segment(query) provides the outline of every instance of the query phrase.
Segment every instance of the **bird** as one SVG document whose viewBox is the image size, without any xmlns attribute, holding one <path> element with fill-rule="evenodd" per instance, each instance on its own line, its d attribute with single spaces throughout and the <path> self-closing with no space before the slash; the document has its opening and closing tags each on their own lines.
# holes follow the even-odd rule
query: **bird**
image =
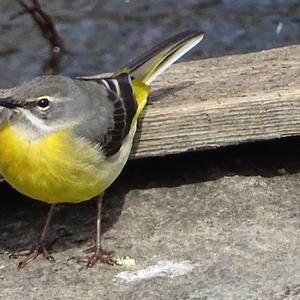
<svg viewBox="0 0 300 300">
<path fill-rule="evenodd" d="M 51 204 L 44 227 L 36 245 L 30 249 L 14 253 L 16 257 L 22 256 L 26 257 L 17 264 L 21 269 L 41 255 L 50 262 L 55 260 L 50 251 L 52 243 L 49 239 L 50 224 L 55 206 L 60 203 L 77 203 L 96 198 L 97 203 L 95 243 L 87 255 L 75 257 L 79 262 L 84 261 L 88 269 L 98 263 L 112 263 L 112 252 L 104 250 L 101 241 L 101 213 L 103 194 L 119 175 L 128 159 L 137 127 L 137 120 L 146 104 L 152 82 L 163 72 L 186 53 L 202 41 L 205 34 L 201 31 L 184 31 L 158 44 L 131 61 L 109 77 L 70 77 L 59 75 L 46 75 L 36 77 L 13 88 L 9 96 L 0 97 L 0 164 L 0 173 L 8 184 L 20 193 L 37 200 Z"/>
</svg>

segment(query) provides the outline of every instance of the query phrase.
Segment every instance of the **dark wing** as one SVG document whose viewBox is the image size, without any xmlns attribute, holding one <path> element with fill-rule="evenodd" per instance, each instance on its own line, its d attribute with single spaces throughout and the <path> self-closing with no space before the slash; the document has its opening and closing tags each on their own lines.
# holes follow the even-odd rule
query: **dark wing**
<svg viewBox="0 0 300 300">
<path fill-rule="evenodd" d="M 129 132 L 131 127 L 132 121 L 136 113 L 138 105 L 135 97 L 133 91 L 131 80 L 128 74 L 123 73 L 113 78 L 82 78 L 79 80 L 93 81 L 103 85 L 107 91 L 109 101 L 113 103 L 114 107 L 113 120 L 113 124 L 112 128 L 109 128 L 103 138 L 100 142 L 103 153 L 107 156 L 111 156 L 115 154 L 120 148 L 124 139 Z"/>
</svg>

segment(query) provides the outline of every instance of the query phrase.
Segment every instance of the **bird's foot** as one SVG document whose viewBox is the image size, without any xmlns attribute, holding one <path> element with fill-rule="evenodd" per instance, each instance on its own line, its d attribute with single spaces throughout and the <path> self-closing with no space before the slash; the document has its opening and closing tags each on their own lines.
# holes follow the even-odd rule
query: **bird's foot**
<svg viewBox="0 0 300 300">
<path fill-rule="evenodd" d="M 75 256 L 68 259 L 68 261 L 70 260 L 74 260 L 79 263 L 86 263 L 86 268 L 90 268 L 94 266 L 97 262 L 106 264 L 115 265 L 116 263 L 112 256 L 113 251 L 108 251 L 104 250 L 101 246 L 93 246 L 83 251 L 88 255 L 80 256 Z M 90 254 L 87 253 L 92 253 Z"/>
<path fill-rule="evenodd" d="M 10 258 L 25 257 L 26 257 L 24 260 L 18 263 L 18 268 L 23 268 L 38 257 L 40 255 L 41 255 L 47 260 L 50 262 L 54 262 L 55 260 L 53 256 L 48 252 L 50 247 L 51 247 L 51 244 L 44 243 L 40 242 L 40 243 L 29 250 L 26 250 L 13 253 L 9 256 Z"/>
</svg>

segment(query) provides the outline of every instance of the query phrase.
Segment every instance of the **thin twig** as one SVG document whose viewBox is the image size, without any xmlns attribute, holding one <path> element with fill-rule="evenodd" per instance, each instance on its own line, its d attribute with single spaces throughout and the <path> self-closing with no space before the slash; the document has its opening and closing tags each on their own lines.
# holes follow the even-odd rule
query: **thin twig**
<svg viewBox="0 0 300 300">
<path fill-rule="evenodd" d="M 57 73 L 59 69 L 59 63 L 61 56 L 67 52 L 63 42 L 56 29 L 53 21 L 49 15 L 42 9 L 40 3 L 36 0 L 31 0 L 31 6 L 30 6 L 22 0 L 16 0 L 22 7 L 24 9 L 10 18 L 13 19 L 25 14 L 30 14 L 35 22 L 38 26 L 44 38 L 49 41 L 50 47 L 50 57 L 43 67 L 43 71 L 47 71 L 51 70 L 51 73 Z"/>
</svg>

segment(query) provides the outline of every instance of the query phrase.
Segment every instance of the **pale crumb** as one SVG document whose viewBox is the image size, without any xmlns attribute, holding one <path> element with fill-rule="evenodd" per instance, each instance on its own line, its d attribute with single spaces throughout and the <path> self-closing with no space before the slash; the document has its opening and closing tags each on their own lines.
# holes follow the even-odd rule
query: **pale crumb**
<svg viewBox="0 0 300 300">
<path fill-rule="evenodd" d="M 115 265 L 124 266 L 135 266 L 136 264 L 136 263 L 135 259 L 128 256 L 123 256 L 118 258 L 117 258 L 115 263 L 117 264 Z"/>
<path fill-rule="evenodd" d="M 281 175 L 286 175 L 287 174 L 287 170 L 286 172 L 285 168 L 280 168 L 282 169 L 278 169 L 277 172 Z"/>
</svg>

